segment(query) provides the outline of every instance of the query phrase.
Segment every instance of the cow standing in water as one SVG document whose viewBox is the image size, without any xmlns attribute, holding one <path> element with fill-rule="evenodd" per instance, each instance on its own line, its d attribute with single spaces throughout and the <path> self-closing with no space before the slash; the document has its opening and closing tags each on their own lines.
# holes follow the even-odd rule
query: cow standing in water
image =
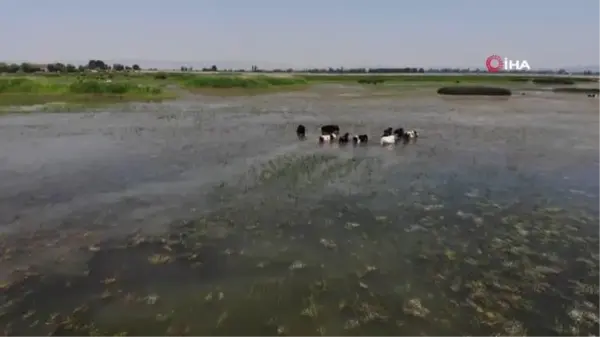
<svg viewBox="0 0 600 337">
<path fill-rule="evenodd" d="M 340 129 L 338 125 L 325 125 L 321 127 L 321 134 L 323 135 L 327 135 L 334 134 L 339 135 Z"/>
<path fill-rule="evenodd" d="M 335 133 L 331 133 L 333 134 L 323 135 L 319 136 L 318 141 L 319 144 L 330 143 L 334 141 L 337 137 Z"/>
<path fill-rule="evenodd" d="M 298 137 L 300 140 L 304 140 L 306 137 L 306 129 L 304 125 L 299 125 L 296 130 L 296 133 Z"/>
<path fill-rule="evenodd" d="M 354 145 L 365 145 L 368 141 L 369 138 L 368 135 L 364 134 L 360 135 L 354 135 L 352 138 L 352 140 Z"/>
<path fill-rule="evenodd" d="M 347 144 L 350 140 L 350 134 L 346 132 L 345 134 L 338 139 L 338 143 L 341 144 Z"/>
</svg>

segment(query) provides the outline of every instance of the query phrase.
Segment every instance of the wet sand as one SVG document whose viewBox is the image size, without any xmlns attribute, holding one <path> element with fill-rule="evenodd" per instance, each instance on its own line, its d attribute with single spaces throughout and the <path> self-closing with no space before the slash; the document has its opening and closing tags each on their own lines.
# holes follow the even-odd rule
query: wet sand
<svg viewBox="0 0 600 337">
<path fill-rule="evenodd" d="M 327 85 L 301 92 L 251 97 L 189 97 L 172 103 L 127 105 L 84 113 L 8 115 L 0 118 L 0 224 L 2 299 L 0 325 L 7 334 L 219 334 L 344 334 L 526 334 L 541 335 L 597 333 L 598 329 L 598 101 L 584 96 L 534 92 L 510 98 L 445 98 L 427 94 L 371 96 L 352 86 Z M 370 134 L 374 143 L 364 147 L 317 146 L 318 126 L 334 121 L 345 131 Z M 415 128 L 423 135 L 414 143 L 382 149 L 375 141 L 386 126 Z M 293 131 L 300 122 L 308 127 L 308 139 L 300 142 Z"/>
</svg>

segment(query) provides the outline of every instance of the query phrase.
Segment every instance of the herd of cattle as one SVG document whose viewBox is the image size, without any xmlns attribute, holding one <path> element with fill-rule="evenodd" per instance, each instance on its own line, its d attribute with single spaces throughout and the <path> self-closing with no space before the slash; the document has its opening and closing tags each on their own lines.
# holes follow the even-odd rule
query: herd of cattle
<svg viewBox="0 0 600 337">
<path fill-rule="evenodd" d="M 325 125 L 321 127 L 321 134 L 318 138 L 318 142 L 321 144 L 328 143 L 332 143 L 336 141 L 340 144 L 346 144 L 351 142 L 355 145 L 364 144 L 368 143 L 369 139 L 368 135 L 362 134 L 350 135 L 348 132 L 339 137 L 340 131 L 339 125 Z M 406 131 L 402 128 L 394 129 L 390 127 L 383 131 L 380 141 L 380 145 L 389 145 L 398 143 L 400 141 L 406 143 L 417 138 L 419 133 L 415 130 L 408 130 Z M 302 140 L 306 139 L 306 127 L 303 125 L 299 125 L 296 130 L 298 138 Z"/>
</svg>

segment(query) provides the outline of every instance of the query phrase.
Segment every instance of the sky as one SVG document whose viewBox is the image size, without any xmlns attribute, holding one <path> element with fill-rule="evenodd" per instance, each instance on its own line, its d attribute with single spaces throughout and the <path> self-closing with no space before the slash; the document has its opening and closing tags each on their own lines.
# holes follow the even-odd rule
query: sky
<svg viewBox="0 0 600 337">
<path fill-rule="evenodd" d="M 38 0 L 0 0 L 0 60 L 37 62 L 103 60 L 134 60 L 159 61 L 208 63 L 240 62 L 265 68 L 282 66 L 303 67 L 345 67 L 394 66 L 434 67 L 443 66 L 484 68 L 486 57 L 495 54 L 514 60 L 526 60 L 532 68 L 548 68 L 599 65 L 599 30 L 600 0 L 588 0 L 349 0 L 104 0 L 99 2 L 67 0 L 44 1 Z"/>
</svg>

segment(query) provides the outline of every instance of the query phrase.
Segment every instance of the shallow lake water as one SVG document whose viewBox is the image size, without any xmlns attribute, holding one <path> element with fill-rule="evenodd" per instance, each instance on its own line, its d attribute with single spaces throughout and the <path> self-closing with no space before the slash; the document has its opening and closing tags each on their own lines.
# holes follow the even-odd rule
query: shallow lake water
<svg viewBox="0 0 600 337">
<path fill-rule="evenodd" d="M 598 164 L 598 100 L 579 95 L 537 94 L 502 99 L 482 98 L 443 98 L 434 96 L 354 97 L 362 93 L 351 88 L 330 86 L 301 92 L 265 96 L 221 98 L 200 96 L 162 104 L 132 104 L 84 113 L 8 115 L 0 118 L 0 305 L 0 331 L 14 335 L 68 334 L 191 335 L 583 335 L 598 333 Z M 317 145 L 318 126 L 329 123 L 339 124 L 343 132 L 370 134 L 372 144 L 361 146 Z M 378 135 L 388 126 L 418 129 L 421 135 L 416 142 L 383 148 L 377 144 Z M 293 131 L 300 122 L 308 127 L 308 139 L 300 142 Z"/>
</svg>

